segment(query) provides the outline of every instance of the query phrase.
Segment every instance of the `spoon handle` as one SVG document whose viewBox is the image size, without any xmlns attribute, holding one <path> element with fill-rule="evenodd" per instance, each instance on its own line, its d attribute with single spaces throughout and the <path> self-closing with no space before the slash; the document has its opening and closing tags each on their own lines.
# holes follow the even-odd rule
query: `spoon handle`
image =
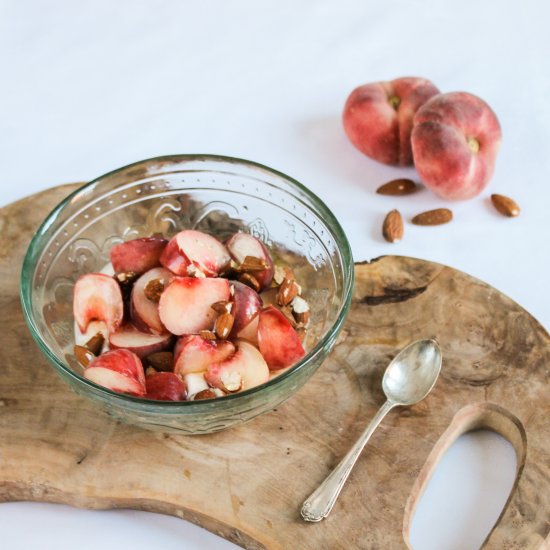
<svg viewBox="0 0 550 550">
<path fill-rule="evenodd" d="M 315 491 L 304 502 L 300 513 L 305 521 L 317 522 L 328 516 L 334 505 L 355 463 L 372 434 L 386 415 L 396 405 L 387 400 L 376 414 L 357 441 L 340 462 Z"/>
</svg>

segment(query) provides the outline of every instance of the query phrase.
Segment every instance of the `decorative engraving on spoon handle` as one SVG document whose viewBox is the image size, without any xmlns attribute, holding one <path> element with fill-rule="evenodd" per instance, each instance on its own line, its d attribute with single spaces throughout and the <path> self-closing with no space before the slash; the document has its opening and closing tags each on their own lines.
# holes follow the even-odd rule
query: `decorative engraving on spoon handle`
<svg viewBox="0 0 550 550">
<path fill-rule="evenodd" d="M 376 414 L 357 441 L 340 462 L 315 491 L 304 502 L 301 510 L 301 514 L 304 520 L 315 522 L 320 521 L 328 515 L 332 509 L 355 463 L 372 434 L 386 415 L 396 405 L 387 400 Z"/>
</svg>

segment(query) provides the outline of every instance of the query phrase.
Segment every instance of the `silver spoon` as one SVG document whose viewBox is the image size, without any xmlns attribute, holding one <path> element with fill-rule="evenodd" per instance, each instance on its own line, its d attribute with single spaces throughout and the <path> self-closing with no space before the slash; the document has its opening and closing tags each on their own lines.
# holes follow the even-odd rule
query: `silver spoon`
<svg viewBox="0 0 550 550">
<path fill-rule="evenodd" d="M 410 406 L 424 399 L 434 386 L 440 372 L 442 359 L 441 350 L 435 340 L 418 340 L 408 345 L 390 362 L 383 376 L 382 387 L 387 399 L 355 444 L 341 461 L 322 483 L 303 504 L 301 514 L 305 521 L 317 522 L 328 516 L 334 505 L 355 463 L 372 434 L 389 411 L 396 406 Z"/>
</svg>

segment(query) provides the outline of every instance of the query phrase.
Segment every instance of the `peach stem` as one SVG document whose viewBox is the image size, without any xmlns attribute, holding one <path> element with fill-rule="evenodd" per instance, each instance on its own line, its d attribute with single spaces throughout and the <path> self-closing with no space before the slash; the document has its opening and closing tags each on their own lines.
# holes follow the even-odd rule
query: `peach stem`
<svg viewBox="0 0 550 550">
<path fill-rule="evenodd" d="M 400 98 L 396 96 L 390 96 L 388 99 L 388 101 L 393 108 L 397 110 L 398 107 L 400 103 Z"/>
</svg>

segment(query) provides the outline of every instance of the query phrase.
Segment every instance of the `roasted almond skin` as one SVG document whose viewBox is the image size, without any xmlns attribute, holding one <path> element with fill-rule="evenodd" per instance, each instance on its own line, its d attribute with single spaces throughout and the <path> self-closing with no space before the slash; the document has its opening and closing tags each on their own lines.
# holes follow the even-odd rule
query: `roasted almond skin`
<svg viewBox="0 0 550 550">
<path fill-rule="evenodd" d="M 100 355 L 105 339 L 102 333 L 98 331 L 98 333 L 88 340 L 84 346 L 87 349 L 91 352 L 96 356 Z"/>
<path fill-rule="evenodd" d="M 215 322 L 214 331 L 218 338 L 223 340 L 228 337 L 232 329 L 234 322 L 234 317 L 229 313 L 223 313 L 218 316 Z"/>
<path fill-rule="evenodd" d="M 238 279 L 241 283 L 245 284 L 250 287 L 257 292 L 259 292 L 261 287 L 259 281 L 254 276 L 249 273 L 244 273 L 240 275 Z"/>
<path fill-rule="evenodd" d="M 87 367 L 96 357 L 90 350 L 83 346 L 75 345 L 74 348 L 74 354 L 79 363 L 84 367 Z"/>
<path fill-rule="evenodd" d="M 507 217 L 515 217 L 519 216 L 520 212 L 520 208 L 514 200 L 509 197 L 499 194 L 492 194 L 491 197 L 492 204 L 499 213 Z"/>
<path fill-rule="evenodd" d="M 154 353 L 147 356 L 147 361 L 148 365 L 158 371 L 168 372 L 172 372 L 174 369 L 174 360 L 173 353 L 169 351 L 163 351 Z"/>
<path fill-rule="evenodd" d="M 194 396 L 194 400 L 213 399 L 217 397 L 215 393 L 210 389 L 206 389 L 199 392 Z"/>
<path fill-rule="evenodd" d="M 310 311 L 306 311 L 304 312 L 298 312 L 300 313 L 293 312 L 294 317 L 297 323 L 302 326 L 306 326 L 309 322 L 310 318 Z"/>
<path fill-rule="evenodd" d="M 376 190 L 377 194 L 392 196 L 402 196 L 411 194 L 417 191 L 418 187 L 414 181 L 404 178 L 392 180 L 381 186 Z"/>
<path fill-rule="evenodd" d="M 453 214 L 451 210 L 444 208 L 440 208 L 421 213 L 417 215 L 411 220 L 413 224 L 418 225 L 427 226 L 431 226 L 444 224 L 450 222 L 453 218 Z"/>
<path fill-rule="evenodd" d="M 268 267 L 264 260 L 253 256 L 246 256 L 243 262 L 238 269 L 241 272 L 260 272 L 266 270 Z"/>
<path fill-rule="evenodd" d="M 149 281 L 144 290 L 145 295 L 147 299 L 155 303 L 159 303 L 161 295 L 164 290 L 164 283 L 159 279 L 154 279 Z"/>
<path fill-rule="evenodd" d="M 299 294 L 299 288 L 295 280 L 292 280 L 285 278 L 279 289 L 277 293 L 277 301 L 280 306 L 285 306 L 291 303 L 294 298 Z"/>
<path fill-rule="evenodd" d="M 403 237 L 404 229 L 402 216 L 398 210 L 394 209 L 387 214 L 384 220 L 382 227 L 382 233 L 385 240 L 392 243 L 400 241 Z"/>
<path fill-rule="evenodd" d="M 219 314 L 227 313 L 231 313 L 232 307 L 232 303 L 228 301 L 220 301 L 212 304 L 211 307 L 213 310 Z"/>
<path fill-rule="evenodd" d="M 199 332 L 199 336 L 206 340 L 216 340 L 217 338 L 214 332 L 213 332 L 209 330 L 200 330 Z"/>
</svg>

